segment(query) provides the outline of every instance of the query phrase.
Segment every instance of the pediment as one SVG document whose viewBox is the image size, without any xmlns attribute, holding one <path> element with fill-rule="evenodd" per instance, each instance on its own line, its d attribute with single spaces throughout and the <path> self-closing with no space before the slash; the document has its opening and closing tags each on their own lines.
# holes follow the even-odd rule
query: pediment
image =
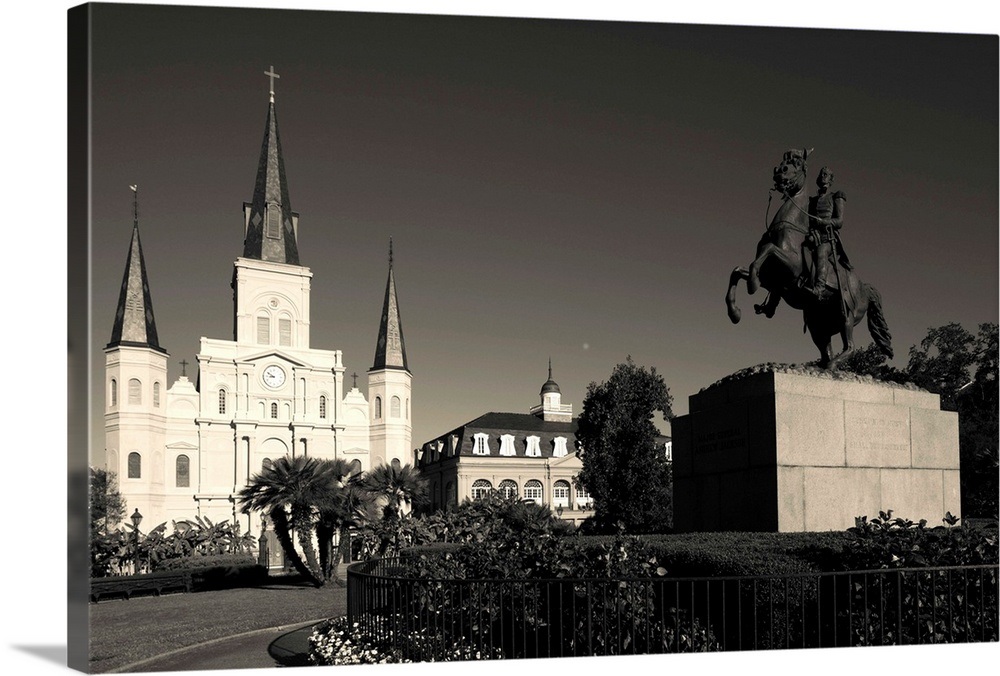
<svg viewBox="0 0 1000 676">
<path fill-rule="evenodd" d="M 572 465 L 582 468 L 582 460 L 577 456 L 575 452 L 570 451 L 564 457 L 552 457 L 549 464 L 553 466 Z"/>
<path fill-rule="evenodd" d="M 300 367 L 309 367 L 310 365 L 295 357 L 279 349 L 272 349 L 274 348 L 244 356 L 238 360 L 243 363 L 254 363 L 269 360 L 277 359 L 292 365 Z"/>
<path fill-rule="evenodd" d="M 197 446 L 185 441 L 179 441 L 166 444 L 166 449 L 177 450 L 198 450 Z"/>
</svg>

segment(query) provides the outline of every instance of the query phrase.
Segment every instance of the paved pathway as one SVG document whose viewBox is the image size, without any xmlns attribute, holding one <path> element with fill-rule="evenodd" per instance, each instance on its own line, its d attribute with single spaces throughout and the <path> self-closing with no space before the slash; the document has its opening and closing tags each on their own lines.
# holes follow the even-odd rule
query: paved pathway
<svg viewBox="0 0 1000 676">
<path fill-rule="evenodd" d="M 265 668 L 281 666 L 308 666 L 308 638 L 316 621 L 300 625 L 259 630 L 213 640 L 167 653 L 119 668 L 113 672 L 179 671 L 194 670 Z"/>
</svg>

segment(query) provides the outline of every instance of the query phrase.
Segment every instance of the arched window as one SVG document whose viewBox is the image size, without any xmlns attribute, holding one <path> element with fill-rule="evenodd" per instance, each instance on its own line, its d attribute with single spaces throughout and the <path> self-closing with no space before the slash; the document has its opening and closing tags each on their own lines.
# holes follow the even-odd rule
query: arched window
<svg viewBox="0 0 1000 676">
<path fill-rule="evenodd" d="M 110 406 L 114 407 L 117 406 L 117 400 L 118 396 L 117 387 L 117 382 L 115 379 L 111 379 L 110 388 Z"/>
<path fill-rule="evenodd" d="M 129 380 L 128 387 L 128 401 L 129 405 L 141 405 L 142 401 L 141 392 L 141 384 L 140 380 L 134 378 Z"/>
<path fill-rule="evenodd" d="M 381 419 L 382 415 L 382 401 L 380 397 L 376 396 L 375 401 L 375 419 Z"/>
<path fill-rule="evenodd" d="M 279 346 L 291 346 L 291 319 L 286 317 L 279 317 Z"/>
<path fill-rule="evenodd" d="M 278 418 L 278 403 L 272 402 L 270 406 L 270 416 L 273 420 Z"/>
<path fill-rule="evenodd" d="M 141 455 L 137 452 L 130 452 L 128 458 L 127 476 L 131 479 L 136 479 L 141 478 Z"/>
<path fill-rule="evenodd" d="M 227 394 L 225 389 L 220 388 L 218 391 L 218 413 L 224 415 L 226 412 L 226 406 Z"/>
<path fill-rule="evenodd" d="M 400 408 L 401 404 L 400 398 L 397 396 L 393 396 L 390 401 L 390 416 L 394 418 L 398 418 L 401 416 L 401 412 Z"/>
<path fill-rule="evenodd" d="M 272 467 L 273 464 L 271 459 L 269 458 L 264 458 L 262 462 L 262 470 L 266 470 Z"/>
<path fill-rule="evenodd" d="M 401 464 L 398 458 L 393 458 L 390 464 L 393 469 L 397 470 L 397 471 L 401 469 Z"/>
<path fill-rule="evenodd" d="M 538 504 L 542 504 L 543 496 L 543 488 L 541 482 L 537 480 L 530 480 L 525 483 L 524 490 L 524 498 L 527 500 L 532 500 Z"/>
<path fill-rule="evenodd" d="M 454 483 L 449 481 L 446 485 L 445 490 L 445 502 L 446 506 L 454 506 L 457 502 L 457 494 L 455 488 Z"/>
<path fill-rule="evenodd" d="M 260 315 L 256 317 L 257 340 L 257 344 L 269 344 L 270 340 L 270 317 L 265 315 Z"/>
<path fill-rule="evenodd" d="M 327 416 L 327 401 L 325 395 L 321 395 L 319 401 L 319 417 L 324 420 Z"/>
<path fill-rule="evenodd" d="M 190 461 L 188 455 L 179 455 L 176 460 L 176 487 L 190 487 Z"/>
<path fill-rule="evenodd" d="M 492 486 L 491 482 L 485 479 L 479 479 L 473 482 L 471 490 L 471 496 L 473 500 L 487 497 L 492 491 Z"/>
<path fill-rule="evenodd" d="M 498 487 L 498 492 L 505 498 L 517 498 L 518 494 L 518 486 L 516 482 L 510 479 L 501 481 Z"/>
<path fill-rule="evenodd" d="M 564 508 L 569 507 L 570 484 L 564 480 L 557 480 L 553 486 L 553 507 L 563 506 Z"/>
<path fill-rule="evenodd" d="M 158 408 L 160 405 L 160 382 L 154 382 L 153 387 L 153 406 Z"/>
<path fill-rule="evenodd" d="M 406 419 L 409 419 L 410 415 L 410 401 L 408 397 L 406 400 Z"/>
<path fill-rule="evenodd" d="M 350 472 L 351 476 L 355 476 L 361 473 L 362 467 L 360 460 L 354 459 L 350 464 Z"/>
<path fill-rule="evenodd" d="M 576 497 L 576 502 L 578 506 L 585 506 L 590 504 L 592 500 L 588 490 L 581 484 L 577 484 L 575 489 Z"/>
</svg>

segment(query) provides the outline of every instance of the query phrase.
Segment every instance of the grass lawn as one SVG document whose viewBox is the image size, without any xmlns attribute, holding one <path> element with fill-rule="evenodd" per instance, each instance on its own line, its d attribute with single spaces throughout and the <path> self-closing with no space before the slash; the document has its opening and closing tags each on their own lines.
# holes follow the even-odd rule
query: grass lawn
<svg viewBox="0 0 1000 676">
<path fill-rule="evenodd" d="M 176 649 L 223 637 L 276 626 L 290 625 L 341 615 L 346 612 L 346 588 L 331 584 L 319 589 L 306 584 L 296 584 L 282 578 L 273 578 L 274 582 L 264 587 L 192 593 L 170 594 L 162 596 L 134 597 L 130 600 L 112 599 L 89 605 L 91 642 L 90 649 L 90 667 L 92 672 L 104 672 Z"/>
</svg>

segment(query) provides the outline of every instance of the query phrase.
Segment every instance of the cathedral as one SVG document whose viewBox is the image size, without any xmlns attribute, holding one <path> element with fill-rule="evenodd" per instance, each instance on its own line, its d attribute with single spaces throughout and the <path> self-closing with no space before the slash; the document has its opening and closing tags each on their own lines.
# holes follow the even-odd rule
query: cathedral
<svg viewBox="0 0 1000 676">
<path fill-rule="evenodd" d="M 270 460 L 286 455 L 344 459 L 362 472 L 379 463 L 411 463 L 411 383 L 397 302 L 390 241 L 389 268 L 374 360 L 368 372 L 367 398 L 355 385 L 345 391 L 345 367 L 341 350 L 313 348 L 310 339 L 310 291 L 312 272 L 300 263 L 298 240 L 299 217 L 289 201 L 272 89 L 252 200 L 243 204 L 244 238 L 242 255 L 233 264 L 233 339 L 201 337 L 194 382 L 183 372 L 168 388 L 167 351 L 159 343 L 136 216 L 111 337 L 105 348 L 105 424 L 107 469 L 115 473 L 130 514 L 137 508 L 150 527 L 199 515 L 215 521 L 236 520 L 244 532 L 260 533 L 261 518 L 239 513 L 237 494 Z"/>
</svg>

